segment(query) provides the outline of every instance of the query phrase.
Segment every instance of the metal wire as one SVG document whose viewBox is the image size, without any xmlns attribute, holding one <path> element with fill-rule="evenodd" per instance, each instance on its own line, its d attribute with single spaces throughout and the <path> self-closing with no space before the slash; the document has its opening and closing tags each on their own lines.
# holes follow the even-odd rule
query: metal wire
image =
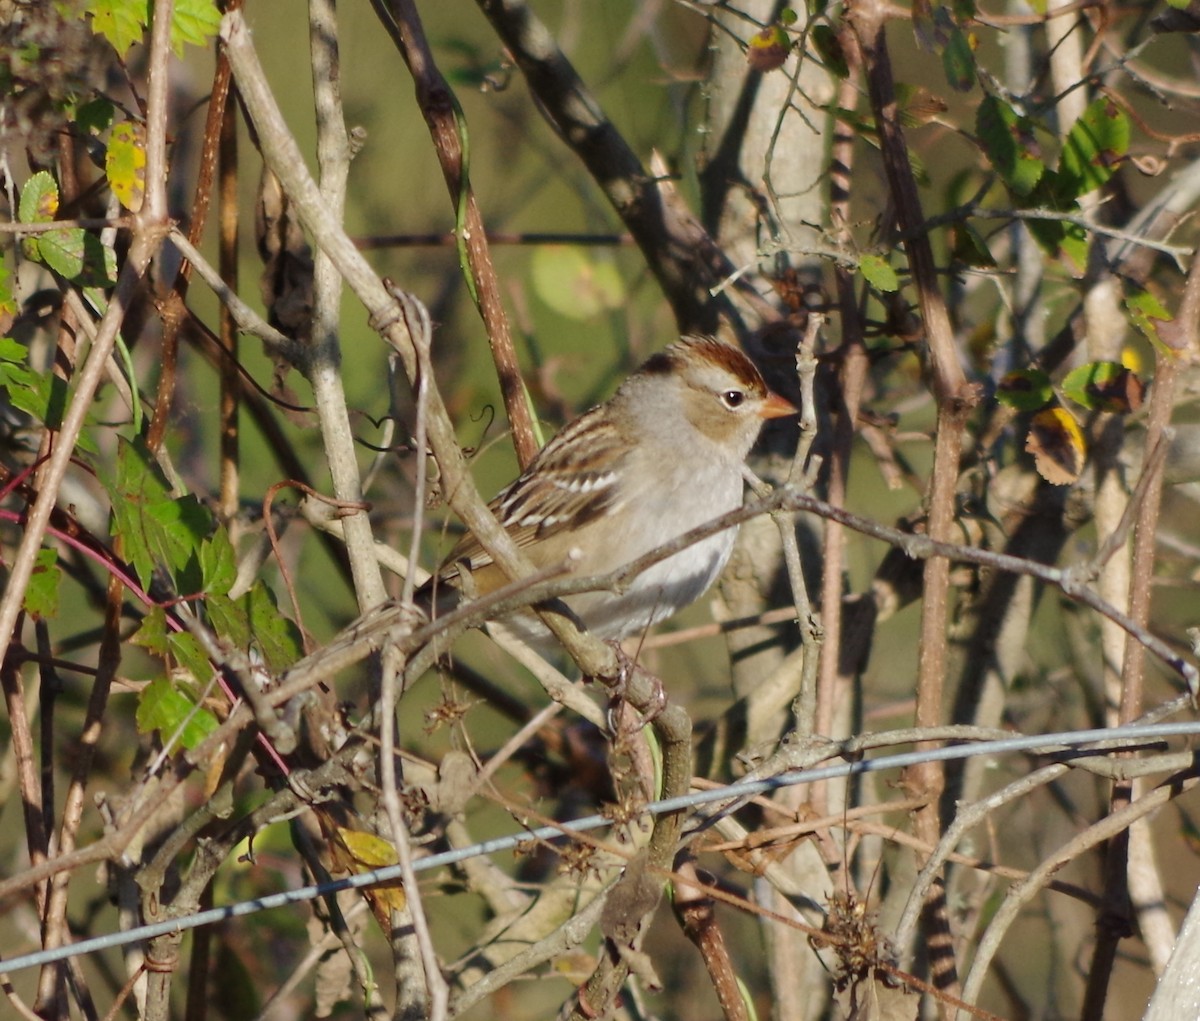
<svg viewBox="0 0 1200 1021">
<path fill-rule="evenodd" d="M 793 771 L 765 779 L 733 783 L 726 786 L 653 802 L 644 807 L 647 814 L 655 815 L 764 794 L 788 786 L 910 766 L 921 763 L 1027 751 L 1052 752 L 1102 742 L 1104 752 L 1118 750 L 1113 743 L 1137 743 L 1173 736 L 1200 735 L 1200 721 L 1135 725 L 1010 738 L 891 755 L 811 769 Z M 330 894 L 396 880 L 400 875 L 400 866 L 389 867 L 211 909 L 0 961 L 0 975 L 161 936 L 306 901 Z M 611 818 L 597 814 L 568 822 L 526 830 L 466 847 L 425 857 L 412 863 L 415 871 L 423 871 L 510 849 L 531 840 L 549 840 L 567 833 L 582 832 L 611 825 Z"/>
</svg>

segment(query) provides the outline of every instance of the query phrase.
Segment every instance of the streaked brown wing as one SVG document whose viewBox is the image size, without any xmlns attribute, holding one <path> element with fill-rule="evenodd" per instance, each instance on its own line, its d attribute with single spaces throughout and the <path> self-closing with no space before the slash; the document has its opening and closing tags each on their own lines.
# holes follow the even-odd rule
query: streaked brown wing
<svg viewBox="0 0 1200 1021">
<path fill-rule="evenodd" d="M 569 528 L 576 529 L 598 515 L 614 508 L 619 501 L 619 472 L 630 448 L 628 443 L 597 407 L 569 424 L 540 451 L 524 472 L 488 504 L 519 547 L 526 547 Z M 466 559 L 472 571 L 478 571 L 493 562 L 472 534 L 464 536 L 445 562 L 443 573 L 456 573 L 453 565 Z"/>
</svg>

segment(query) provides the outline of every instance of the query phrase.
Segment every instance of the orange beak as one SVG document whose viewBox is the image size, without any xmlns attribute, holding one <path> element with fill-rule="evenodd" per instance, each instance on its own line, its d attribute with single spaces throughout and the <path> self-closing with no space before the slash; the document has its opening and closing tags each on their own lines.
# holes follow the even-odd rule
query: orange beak
<svg viewBox="0 0 1200 1021">
<path fill-rule="evenodd" d="M 768 419 L 782 417 L 798 414 L 799 410 L 792 403 L 771 391 L 758 413 L 761 418 Z"/>
</svg>

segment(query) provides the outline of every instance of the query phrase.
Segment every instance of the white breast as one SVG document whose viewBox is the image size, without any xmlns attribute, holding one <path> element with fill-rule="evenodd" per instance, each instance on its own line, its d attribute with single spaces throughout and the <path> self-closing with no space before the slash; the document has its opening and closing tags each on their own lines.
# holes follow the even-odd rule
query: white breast
<svg viewBox="0 0 1200 1021">
<path fill-rule="evenodd" d="M 622 526 L 606 538 L 612 548 L 583 550 L 585 573 L 618 566 L 614 556 L 618 547 L 621 566 L 742 505 L 743 489 L 740 466 L 714 460 L 695 470 L 686 470 L 676 459 L 662 458 L 655 471 L 635 474 L 653 482 L 622 500 L 631 513 L 621 515 Z M 603 639 L 617 639 L 639 634 L 699 598 L 716 579 L 730 557 L 737 529 L 728 529 L 688 547 L 641 573 L 623 593 L 593 592 L 569 597 L 566 601 L 592 633 Z M 553 649 L 556 644 L 534 618 L 516 617 L 504 622 L 522 637 L 545 653 Z"/>
</svg>

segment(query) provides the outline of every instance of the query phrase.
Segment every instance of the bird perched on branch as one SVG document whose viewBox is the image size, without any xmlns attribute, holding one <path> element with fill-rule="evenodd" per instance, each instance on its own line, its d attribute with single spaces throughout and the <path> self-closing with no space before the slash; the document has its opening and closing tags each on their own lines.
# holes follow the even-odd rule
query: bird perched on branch
<svg viewBox="0 0 1200 1021">
<path fill-rule="evenodd" d="M 535 457 L 523 473 L 488 505 L 534 568 L 551 568 L 574 556 L 577 576 L 600 575 L 619 568 L 685 533 L 739 507 L 743 499 L 743 464 L 766 419 L 796 414 L 794 405 L 769 390 L 751 360 L 739 349 L 710 338 L 687 336 L 647 360 L 608 400 L 567 425 Z M 595 591 L 572 595 L 563 600 L 591 633 L 609 641 L 640 633 L 697 599 L 719 575 L 731 553 L 737 530 L 731 528 L 695 543 L 641 572 L 623 592 Z M 472 534 L 463 538 L 421 592 L 434 615 L 458 604 L 464 592 L 484 595 L 507 583 L 507 578 Z M 505 617 L 506 626 L 542 652 L 555 648 L 549 632 L 531 611 Z"/>
</svg>

